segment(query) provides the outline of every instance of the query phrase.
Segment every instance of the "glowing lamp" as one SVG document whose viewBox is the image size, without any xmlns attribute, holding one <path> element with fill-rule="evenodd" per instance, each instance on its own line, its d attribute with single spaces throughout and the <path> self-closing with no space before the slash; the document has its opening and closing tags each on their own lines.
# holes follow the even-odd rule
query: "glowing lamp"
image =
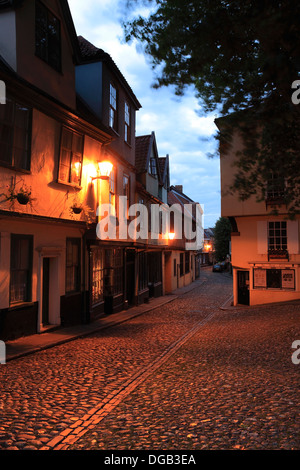
<svg viewBox="0 0 300 470">
<path fill-rule="evenodd" d="M 168 236 L 169 240 L 174 240 L 175 236 L 175 233 L 169 233 Z"/>
<path fill-rule="evenodd" d="M 113 166 L 111 162 L 107 161 L 103 161 L 98 163 L 99 171 L 99 178 L 104 179 L 108 179 L 113 168 Z"/>
</svg>

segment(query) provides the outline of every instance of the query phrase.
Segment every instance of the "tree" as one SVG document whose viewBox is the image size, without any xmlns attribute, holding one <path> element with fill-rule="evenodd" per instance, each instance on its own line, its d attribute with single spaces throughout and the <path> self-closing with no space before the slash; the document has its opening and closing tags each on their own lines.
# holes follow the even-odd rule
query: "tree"
<svg viewBox="0 0 300 470">
<path fill-rule="evenodd" d="M 226 218 L 220 217 L 216 223 L 214 229 L 215 256 L 217 261 L 223 261 L 229 253 L 229 243 L 231 239 L 231 226 L 229 220 Z"/>
<path fill-rule="evenodd" d="M 142 44 L 146 54 L 151 57 L 153 68 L 159 72 L 153 87 L 175 85 L 176 94 L 183 95 L 187 87 L 192 86 L 205 112 L 217 111 L 223 119 L 215 138 L 230 145 L 233 130 L 238 130 L 244 138 L 244 149 L 237 157 L 237 168 L 232 191 L 237 192 L 241 199 L 247 199 L 254 193 L 259 201 L 265 198 L 266 181 L 277 179 L 285 182 L 285 201 L 292 216 L 300 211 L 300 107 L 292 102 L 292 95 L 300 96 L 300 91 L 291 88 L 300 86 L 298 82 L 300 63 L 300 3 L 295 0 L 154 0 L 135 0 L 127 3 L 138 5 L 142 3 L 152 8 L 148 17 L 137 16 L 124 22 L 125 39 L 129 41 L 135 38 Z"/>
</svg>

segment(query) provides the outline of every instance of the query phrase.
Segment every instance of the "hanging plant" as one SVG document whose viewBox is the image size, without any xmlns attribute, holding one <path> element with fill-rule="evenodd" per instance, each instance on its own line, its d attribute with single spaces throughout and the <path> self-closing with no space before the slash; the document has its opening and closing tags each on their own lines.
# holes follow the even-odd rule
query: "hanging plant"
<svg viewBox="0 0 300 470">
<path fill-rule="evenodd" d="M 75 215 L 83 214 L 83 218 L 86 222 L 88 226 L 89 225 L 94 222 L 94 211 L 87 205 L 82 203 L 79 199 L 77 195 L 75 195 L 75 196 L 72 203 L 70 207 L 70 213 L 72 218 Z"/>
<path fill-rule="evenodd" d="M 36 199 L 32 198 L 31 187 L 28 187 L 24 182 L 23 185 L 18 189 L 16 189 L 16 184 L 13 183 L 9 186 L 6 187 L 8 188 L 7 193 L 2 193 L 0 196 L 4 196 L 5 200 L 6 203 L 6 201 L 10 201 L 13 205 L 15 201 L 16 200 L 17 200 L 19 204 L 24 205 L 30 204 L 31 205 L 33 200 L 35 200 Z"/>
</svg>

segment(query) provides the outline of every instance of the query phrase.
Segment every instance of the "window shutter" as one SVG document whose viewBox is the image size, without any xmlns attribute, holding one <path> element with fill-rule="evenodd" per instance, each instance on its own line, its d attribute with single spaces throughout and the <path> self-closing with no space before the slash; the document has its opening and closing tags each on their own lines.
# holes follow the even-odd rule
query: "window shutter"
<svg viewBox="0 0 300 470">
<path fill-rule="evenodd" d="M 287 221 L 287 226 L 288 246 L 288 250 L 289 254 L 298 254 L 299 252 L 299 234 L 298 221 Z"/>
<path fill-rule="evenodd" d="M 267 225 L 267 221 L 260 221 L 258 222 L 257 223 L 257 248 L 258 254 L 267 254 L 268 250 L 268 238 Z"/>
</svg>

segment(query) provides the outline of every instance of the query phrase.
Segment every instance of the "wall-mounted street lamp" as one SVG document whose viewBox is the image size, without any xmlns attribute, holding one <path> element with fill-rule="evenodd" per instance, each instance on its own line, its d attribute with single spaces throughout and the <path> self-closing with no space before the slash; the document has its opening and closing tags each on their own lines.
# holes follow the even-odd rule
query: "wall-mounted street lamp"
<svg viewBox="0 0 300 470">
<path fill-rule="evenodd" d="M 102 162 L 98 162 L 98 176 L 94 177 L 92 177 L 92 181 L 96 179 L 106 180 L 109 179 L 110 174 L 113 168 L 113 164 L 111 162 L 107 161 L 100 161 Z"/>
<path fill-rule="evenodd" d="M 169 233 L 168 236 L 169 240 L 174 240 L 175 237 L 175 233 L 173 232 Z"/>
</svg>

